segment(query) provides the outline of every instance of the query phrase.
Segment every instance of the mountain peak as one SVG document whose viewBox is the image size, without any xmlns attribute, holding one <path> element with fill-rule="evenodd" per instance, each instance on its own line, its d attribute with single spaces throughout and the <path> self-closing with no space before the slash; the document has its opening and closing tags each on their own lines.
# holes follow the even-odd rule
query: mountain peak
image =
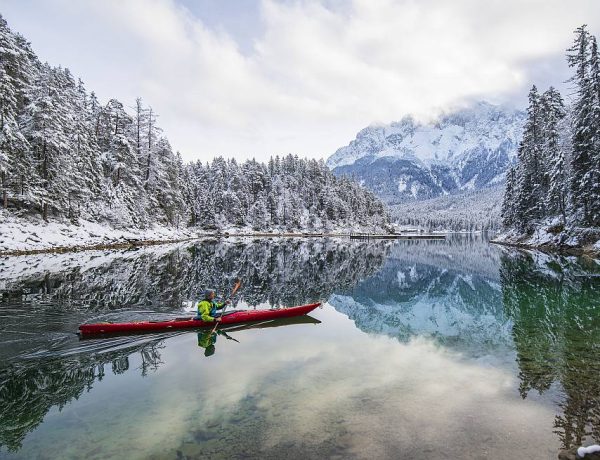
<svg viewBox="0 0 600 460">
<path fill-rule="evenodd" d="M 461 109 L 444 113 L 432 122 L 422 123 L 407 115 L 389 124 L 375 124 L 361 130 L 353 141 L 336 151 L 327 161 L 327 165 L 337 174 L 348 174 L 356 176 L 368 187 L 388 202 L 397 202 L 409 199 L 429 198 L 449 193 L 455 190 L 476 188 L 501 181 L 506 168 L 515 158 L 525 118 L 525 112 L 481 101 Z"/>
</svg>

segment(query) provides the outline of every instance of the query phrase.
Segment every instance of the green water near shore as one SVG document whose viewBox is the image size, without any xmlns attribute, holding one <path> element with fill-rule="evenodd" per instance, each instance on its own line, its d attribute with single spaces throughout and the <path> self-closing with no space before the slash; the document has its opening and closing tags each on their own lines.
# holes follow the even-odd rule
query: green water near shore
<svg viewBox="0 0 600 460">
<path fill-rule="evenodd" d="M 394 242 L 304 241 L 231 241 L 144 249 L 133 252 L 104 251 L 85 255 L 45 255 L 0 259 L 0 458 L 495 458 L 556 458 L 558 450 L 600 440 L 600 266 L 594 260 L 521 252 L 495 247 L 480 239 L 458 238 L 445 241 Z M 237 309 L 245 306 L 292 305 L 323 300 L 325 305 L 311 314 L 318 321 L 230 332 L 237 342 L 219 335 L 213 356 L 206 356 L 195 332 L 79 341 L 74 332 L 81 321 L 182 315 L 205 286 L 225 290 L 238 275 L 244 282 Z"/>
</svg>

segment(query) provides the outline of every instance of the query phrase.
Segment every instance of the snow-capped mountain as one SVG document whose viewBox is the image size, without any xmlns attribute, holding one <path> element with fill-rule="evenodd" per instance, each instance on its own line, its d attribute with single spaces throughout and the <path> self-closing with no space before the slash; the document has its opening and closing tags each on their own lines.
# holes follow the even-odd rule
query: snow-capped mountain
<svg viewBox="0 0 600 460">
<path fill-rule="evenodd" d="M 388 125 L 374 125 L 361 130 L 350 144 L 337 150 L 326 162 L 336 175 L 351 175 L 387 202 L 396 203 L 417 199 L 426 199 L 465 189 L 475 189 L 503 181 L 507 166 L 514 160 L 521 137 L 526 114 L 524 112 L 490 104 L 486 102 L 479 102 L 471 107 L 443 115 L 435 122 L 425 124 L 417 122 L 410 115 Z"/>
</svg>

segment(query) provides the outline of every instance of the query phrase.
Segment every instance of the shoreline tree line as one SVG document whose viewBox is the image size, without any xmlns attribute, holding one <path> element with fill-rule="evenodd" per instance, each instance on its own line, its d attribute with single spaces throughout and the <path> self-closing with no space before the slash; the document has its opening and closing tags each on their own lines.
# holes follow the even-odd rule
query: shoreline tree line
<svg viewBox="0 0 600 460">
<path fill-rule="evenodd" d="M 266 165 L 253 160 L 241 164 L 218 156 L 209 165 L 199 162 L 184 164 L 180 154 L 174 151 L 158 125 L 156 113 L 139 98 L 130 109 L 115 98 L 103 103 L 66 69 L 41 63 L 24 37 L 10 30 L 5 20 L 0 16 L 0 208 L 20 217 L 37 215 L 46 220 L 53 218 L 68 219 L 75 224 L 82 219 L 123 227 L 145 228 L 155 223 L 174 227 L 199 226 L 215 229 L 231 226 L 250 227 L 256 230 L 275 229 L 287 230 L 340 228 L 358 224 L 364 227 L 380 227 L 390 221 L 386 208 L 373 194 L 350 180 L 336 178 L 322 161 L 300 159 L 292 155 L 272 158 Z"/>
</svg>

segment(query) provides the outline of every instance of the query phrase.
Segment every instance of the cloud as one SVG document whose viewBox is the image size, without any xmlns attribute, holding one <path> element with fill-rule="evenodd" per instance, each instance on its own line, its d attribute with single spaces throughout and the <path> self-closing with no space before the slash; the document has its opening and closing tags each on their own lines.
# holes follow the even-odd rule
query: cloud
<svg viewBox="0 0 600 460">
<path fill-rule="evenodd" d="M 71 68 L 104 97 L 116 96 L 133 104 L 134 97 L 141 96 L 162 116 L 159 121 L 174 146 L 182 151 L 184 158 L 208 160 L 217 154 L 265 159 L 270 155 L 292 152 L 311 157 L 326 156 L 352 139 L 356 131 L 373 122 L 389 122 L 409 113 L 428 119 L 443 110 L 480 99 L 521 104 L 534 78 L 541 88 L 550 84 L 560 86 L 568 72 L 562 56 L 572 40 L 572 30 L 586 21 L 595 33 L 600 25 L 600 2 L 593 0 L 551 1 L 409 0 L 374 0 L 261 2 L 259 31 L 251 45 L 237 43 L 235 33 L 207 22 L 174 0 L 84 1 L 17 2 L 5 0 L 2 7 L 10 24 L 30 38 L 41 57 Z"/>
</svg>

